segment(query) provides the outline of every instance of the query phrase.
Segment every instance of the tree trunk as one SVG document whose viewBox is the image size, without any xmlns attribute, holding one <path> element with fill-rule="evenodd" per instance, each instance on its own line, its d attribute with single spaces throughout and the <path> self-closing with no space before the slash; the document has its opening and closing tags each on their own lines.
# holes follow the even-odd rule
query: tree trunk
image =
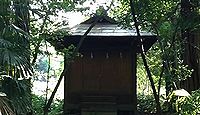
<svg viewBox="0 0 200 115">
<path fill-rule="evenodd" d="M 50 107 L 52 102 L 55 95 L 62 80 L 63 76 L 66 76 L 67 78 L 68 75 L 71 63 L 71 61 L 74 59 L 78 52 L 84 40 L 87 36 L 87 35 L 96 24 L 99 20 L 101 18 L 97 18 L 93 24 L 91 24 L 91 25 L 81 38 L 78 44 L 72 54 L 72 60 L 68 60 L 70 61 L 67 63 L 66 64 L 63 71 L 60 76 L 58 81 L 49 99 L 45 107 L 44 108 L 44 114 L 42 115 L 48 115 L 48 111 Z"/>
<path fill-rule="evenodd" d="M 161 109 L 159 99 L 159 97 L 156 91 L 155 85 L 150 71 L 149 67 L 147 63 L 146 58 L 144 53 L 143 44 L 142 45 L 143 40 L 140 34 L 140 31 L 138 25 L 139 27 L 138 23 L 139 24 L 137 21 L 134 7 L 134 0 L 130 0 L 130 4 L 132 16 L 133 16 L 134 24 L 136 29 L 137 35 L 139 39 L 139 45 L 141 49 L 141 54 L 145 69 L 147 73 L 148 79 L 149 77 L 150 82 L 153 92 L 154 98 L 155 98 L 157 113 L 159 115 L 161 115 Z"/>
</svg>

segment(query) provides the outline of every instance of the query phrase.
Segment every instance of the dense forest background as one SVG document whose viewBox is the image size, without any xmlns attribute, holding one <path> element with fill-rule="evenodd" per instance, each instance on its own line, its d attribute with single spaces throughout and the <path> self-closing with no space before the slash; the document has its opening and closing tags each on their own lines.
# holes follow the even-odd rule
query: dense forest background
<svg viewBox="0 0 200 115">
<path fill-rule="evenodd" d="M 53 100 L 54 94 L 49 98 L 48 94 L 51 94 L 48 85 L 49 80 L 52 76 L 56 78 L 62 78 L 63 74 L 63 62 L 56 70 L 52 67 L 51 58 L 54 55 L 62 55 L 64 51 L 66 57 L 70 62 L 76 56 L 77 50 L 65 49 L 56 53 L 50 51 L 48 48 L 52 46 L 48 43 L 49 40 L 56 39 L 69 34 L 69 29 L 67 17 L 61 17 L 58 15 L 70 12 L 78 12 L 87 17 L 91 16 L 97 13 L 103 14 L 102 6 L 107 11 L 108 15 L 118 21 L 121 26 L 131 29 L 136 28 L 154 33 L 158 36 L 158 41 L 149 52 L 138 54 L 137 69 L 137 74 L 138 80 L 137 84 L 138 94 L 138 111 L 145 113 L 155 113 L 159 114 L 166 113 L 172 114 L 195 115 L 200 112 L 199 105 L 200 107 L 200 62 L 200 0 L 133 0 L 105 1 L 105 4 L 97 4 L 95 12 L 91 8 L 84 4 L 89 3 L 90 5 L 98 3 L 98 1 L 92 0 L 85 0 L 81 1 L 71 0 L 55 0 L 51 1 L 41 0 L 1 0 L 0 5 L 0 92 L 0 110 L 3 115 L 18 115 L 35 114 L 39 115 L 44 113 L 44 115 L 49 114 L 55 115 L 62 114 L 62 110 L 63 100 Z M 41 97 L 32 93 L 32 83 L 41 73 L 45 73 L 44 77 L 47 84 L 46 90 Z M 184 95 L 184 91 L 190 92 L 190 95 Z M 183 91 L 180 93 L 172 93 L 178 90 Z"/>
</svg>

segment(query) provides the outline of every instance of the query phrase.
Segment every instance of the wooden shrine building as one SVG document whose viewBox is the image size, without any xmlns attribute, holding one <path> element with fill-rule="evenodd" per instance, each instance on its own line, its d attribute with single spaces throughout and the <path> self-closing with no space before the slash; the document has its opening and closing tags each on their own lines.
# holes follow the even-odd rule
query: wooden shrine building
<svg viewBox="0 0 200 115">
<path fill-rule="evenodd" d="M 137 37 L 136 30 L 134 29 L 131 30 L 120 28 L 116 21 L 107 16 L 95 16 L 87 20 L 72 28 L 71 34 L 61 39 L 62 44 L 66 47 L 72 44 L 76 46 L 86 31 L 94 21 L 98 18 L 100 19 L 88 34 L 80 48 L 79 52 L 80 52 L 82 56 L 76 58 L 71 65 L 69 74 L 65 76 L 65 91 L 64 108 L 65 114 L 74 115 L 128 115 L 133 113 L 136 109 L 137 98 L 136 93 L 136 54 L 140 52 L 140 49 L 138 43 L 139 39 Z M 145 52 L 157 41 L 156 36 L 150 33 L 141 30 L 141 35 L 144 40 L 143 42 Z"/>
</svg>

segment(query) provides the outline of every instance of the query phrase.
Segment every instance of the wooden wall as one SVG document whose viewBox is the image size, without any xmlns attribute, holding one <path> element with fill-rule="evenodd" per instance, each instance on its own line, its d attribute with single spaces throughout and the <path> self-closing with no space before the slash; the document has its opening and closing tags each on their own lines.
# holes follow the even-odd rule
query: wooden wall
<svg viewBox="0 0 200 115">
<path fill-rule="evenodd" d="M 189 67 L 194 70 L 191 77 L 183 81 L 181 81 L 181 88 L 183 88 L 190 92 L 196 90 L 200 88 L 200 48 L 199 50 L 200 46 L 200 32 L 198 31 L 199 32 L 194 32 L 194 33 L 190 35 L 190 41 L 188 41 L 188 50 L 186 52 L 185 60 Z"/>
<path fill-rule="evenodd" d="M 77 57 L 75 61 L 73 63 L 71 67 L 71 71 L 70 74 L 65 81 L 65 103 L 70 104 L 80 104 L 81 98 L 81 97 L 86 95 L 95 96 L 112 96 L 116 99 L 116 103 L 119 104 L 128 104 L 132 103 L 132 95 L 133 91 L 130 91 L 133 89 L 132 86 L 131 62 L 131 56 L 130 51 L 125 51 L 127 50 L 122 51 L 116 50 L 118 51 L 92 51 L 82 52 L 83 57 Z"/>
</svg>

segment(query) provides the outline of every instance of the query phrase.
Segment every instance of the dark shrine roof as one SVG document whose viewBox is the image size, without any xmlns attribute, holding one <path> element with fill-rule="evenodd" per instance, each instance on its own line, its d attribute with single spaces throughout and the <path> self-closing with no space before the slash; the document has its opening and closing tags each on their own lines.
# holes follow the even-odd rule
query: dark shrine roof
<svg viewBox="0 0 200 115">
<path fill-rule="evenodd" d="M 70 45 L 71 44 L 77 45 L 81 38 L 94 21 L 98 18 L 99 20 L 87 35 L 80 49 L 80 50 L 84 50 L 102 49 L 115 49 L 113 48 L 124 49 L 122 48 L 126 49 L 130 48 L 132 42 L 136 47 L 136 52 L 140 52 L 140 49 L 138 44 L 139 42 L 139 40 L 137 36 L 136 29 L 125 29 L 119 26 L 117 22 L 111 18 L 107 16 L 95 16 L 73 27 L 70 32 L 71 32 L 70 35 L 65 36 L 62 42 L 62 44 L 66 47 Z M 146 51 L 157 41 L 157 37 L 156 35 L 149 32 L 144 31 L 140 31 L 140 33 L 143 39 L 144 50 Z"/>
<path fill-rule="evenodd" d="M 88 34 L 88 36 L 137 36 L 136 29 L 134 28 L 130 30 L 131 29 L 126 29 L 119 26 L 116 21 L 107 16 L 101 16 L 99 21 L 97 23 Z M 73 36 L 80 35 L 80 36 L 84 35 L 84 34 L 90 26 L 96 19 L 98 17 L 93 17 L 89 19 L 84 22 L 81 23 L 81 24 L 74 26 L 71 30 L 71 35 Z M 141 36 L 153 36 L 153 34 L 149 32 L 144 31 L 140 31 Z"/>
</svg>

